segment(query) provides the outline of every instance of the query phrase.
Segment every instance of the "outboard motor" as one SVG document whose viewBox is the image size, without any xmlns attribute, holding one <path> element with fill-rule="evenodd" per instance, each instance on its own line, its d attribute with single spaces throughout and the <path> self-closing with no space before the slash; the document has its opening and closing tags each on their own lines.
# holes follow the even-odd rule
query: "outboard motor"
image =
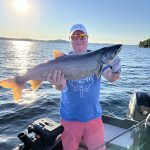
<svg viewBox="0 0 150 150">
<path fill-rule="evenodd" d="M 128 111 L 128 117 L 137 121 L 141 121 L 145 119 L 146 119 L 147 115 L 150 114 L 150 95 L 148 93 L 142 92 L 134 92 L 131 97 L 130 99 Z"/>
<path fill-rule="evenodd" d="M 59 135 L 63 132 L 64 128 L 63 126 L 58 123 L 57 123 L 50 119 L 44 118 L 43 118 L 35 121 L 35 122 L 28 126 L 28 135 L 24 133 L 20 133 L 19 132 L 18 137 L 23 143 L 24 144 L 20 144 L 15 150 L 62 150 L 62 144 Z M 32 137 L 31 135 L 32 133 Z"/>
</svg>

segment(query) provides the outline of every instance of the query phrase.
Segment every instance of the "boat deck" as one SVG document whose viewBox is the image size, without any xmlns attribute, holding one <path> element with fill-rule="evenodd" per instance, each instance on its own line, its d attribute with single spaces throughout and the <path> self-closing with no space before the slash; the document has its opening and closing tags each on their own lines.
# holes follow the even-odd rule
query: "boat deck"
<svg viewBox="0 0 150 150">
<path fill-rule="evenodd" d="M 125 150 L 129 149 L 129 148 L 133 143 L 133 138 L 131 137 L 132 131 L 125 132 L 131 127 L 132 127 L 132 126 L 137 124 L 137 121 L 135 121 L 127 119 L 115 118 L 107 116 L 103 116 L 104 127 L 105 141 L 106 144 L 109 143 L 108 148 L 109 150 L 109 146 L 110 146 L 112 150 L 112 147 L 117 150 L 121 149 Z M 122 135 L 120 136 L 118 137 L 118 135 Z M 124 133 L 123 135 L 121 134 Z M 118 138 L 116 138 L 117 136 Z"/>
<path fill-rule="evenodd" d="M 107 124 L 104 124 L 105 136 L 105 143 L 109 142 L 111 139 L 112 141 L 110 143 L 111 147 L 115 147 L 117 150 L 117 148 L 120 149 L 120 148 L 124 149 L 128 149 L 128 145 L 129 146 L 133 144 L 133 139 L 131 137 L 131 133 L 130 131 L 124 134 L 118 138 L 115 139 L 114 138 L 123 133 L 128 129 L 126 129 L 122 128 Z M 114 140 L 112 140 L 113 138 Z"/>
</svg>

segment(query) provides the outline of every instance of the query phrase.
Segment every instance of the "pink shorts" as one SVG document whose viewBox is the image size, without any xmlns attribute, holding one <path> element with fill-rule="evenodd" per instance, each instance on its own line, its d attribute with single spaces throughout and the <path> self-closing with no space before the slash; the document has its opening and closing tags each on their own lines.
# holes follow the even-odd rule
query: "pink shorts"
<svg viewBox="0 0 150 150">
<path fill-rule="evenodd" d="M 104 139 L 104 130 L 102 120 L 101 118 L 96 118 L 98 119 L 94 119 L 87 122 L 68 121 L 62 120 L 61 119 L 61 123 L 64 127 L 64 131 L 61 136 L 64 150 L 77 150 L 82 137 L 85 143 L 88 148 L 88 150 L 105 150 Z"/>
</svg>

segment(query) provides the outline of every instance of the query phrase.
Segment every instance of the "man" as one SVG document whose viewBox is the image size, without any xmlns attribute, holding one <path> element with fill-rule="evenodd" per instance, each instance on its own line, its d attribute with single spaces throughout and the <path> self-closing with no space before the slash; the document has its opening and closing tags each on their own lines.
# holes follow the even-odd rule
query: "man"
<svg viewBox="0 0 150 150">
<path fill-rule="evenodd" d="M 64 131 L 62 135 L 62 141 L 64 150 L 77 150 L 82 137 L 89 150 L 93 150 L 97 149 L 102 150 L 106 149 L 102 146 L 104 143 L 104 132 L 103 125 L 101 117 L 102 113 L 101 107 L 99 103 L 100 89 L 100 84 L 101 78 L 97 78 L 96 74 L 91 76 L 90 77 L 78 80 L 65 80 L 63 75 L 60 70 L 55 70 L 54 74 L 53 76 L 49 75 L 48 80 L 54 85 L 56 89 L 61 91 L 61 102 L 60 109 L 61 123 L 64 127 Z M 83 54 L 88 52 L 87 48 L 88 42 L 88 36 L 87 31 L 84 25 L 80 24 L 74 24 L 71 28 L 69 38 L 72 51 L 70 53 L 78 55 Z M 108 66 L 104 66 L 102 74 L 108 81 L 113 82 L 119 79 L 121 68 L 120 58 L 118 57 Z"/>
</svg>

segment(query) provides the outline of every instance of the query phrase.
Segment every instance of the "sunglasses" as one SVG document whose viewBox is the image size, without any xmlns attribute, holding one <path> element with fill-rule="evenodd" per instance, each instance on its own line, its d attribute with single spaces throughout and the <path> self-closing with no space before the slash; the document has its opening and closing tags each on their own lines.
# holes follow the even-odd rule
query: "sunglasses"
<svg viewBox="0 0 150 150">
<path fill-rule="evenodd" d="M 87 38 L 89 36 L 83 33 L 81 34 L 75 34 L 71 36 L 71 38 L 74 42 L 75 41 L 79 39 L 83 40 Z"/>
</svg>

